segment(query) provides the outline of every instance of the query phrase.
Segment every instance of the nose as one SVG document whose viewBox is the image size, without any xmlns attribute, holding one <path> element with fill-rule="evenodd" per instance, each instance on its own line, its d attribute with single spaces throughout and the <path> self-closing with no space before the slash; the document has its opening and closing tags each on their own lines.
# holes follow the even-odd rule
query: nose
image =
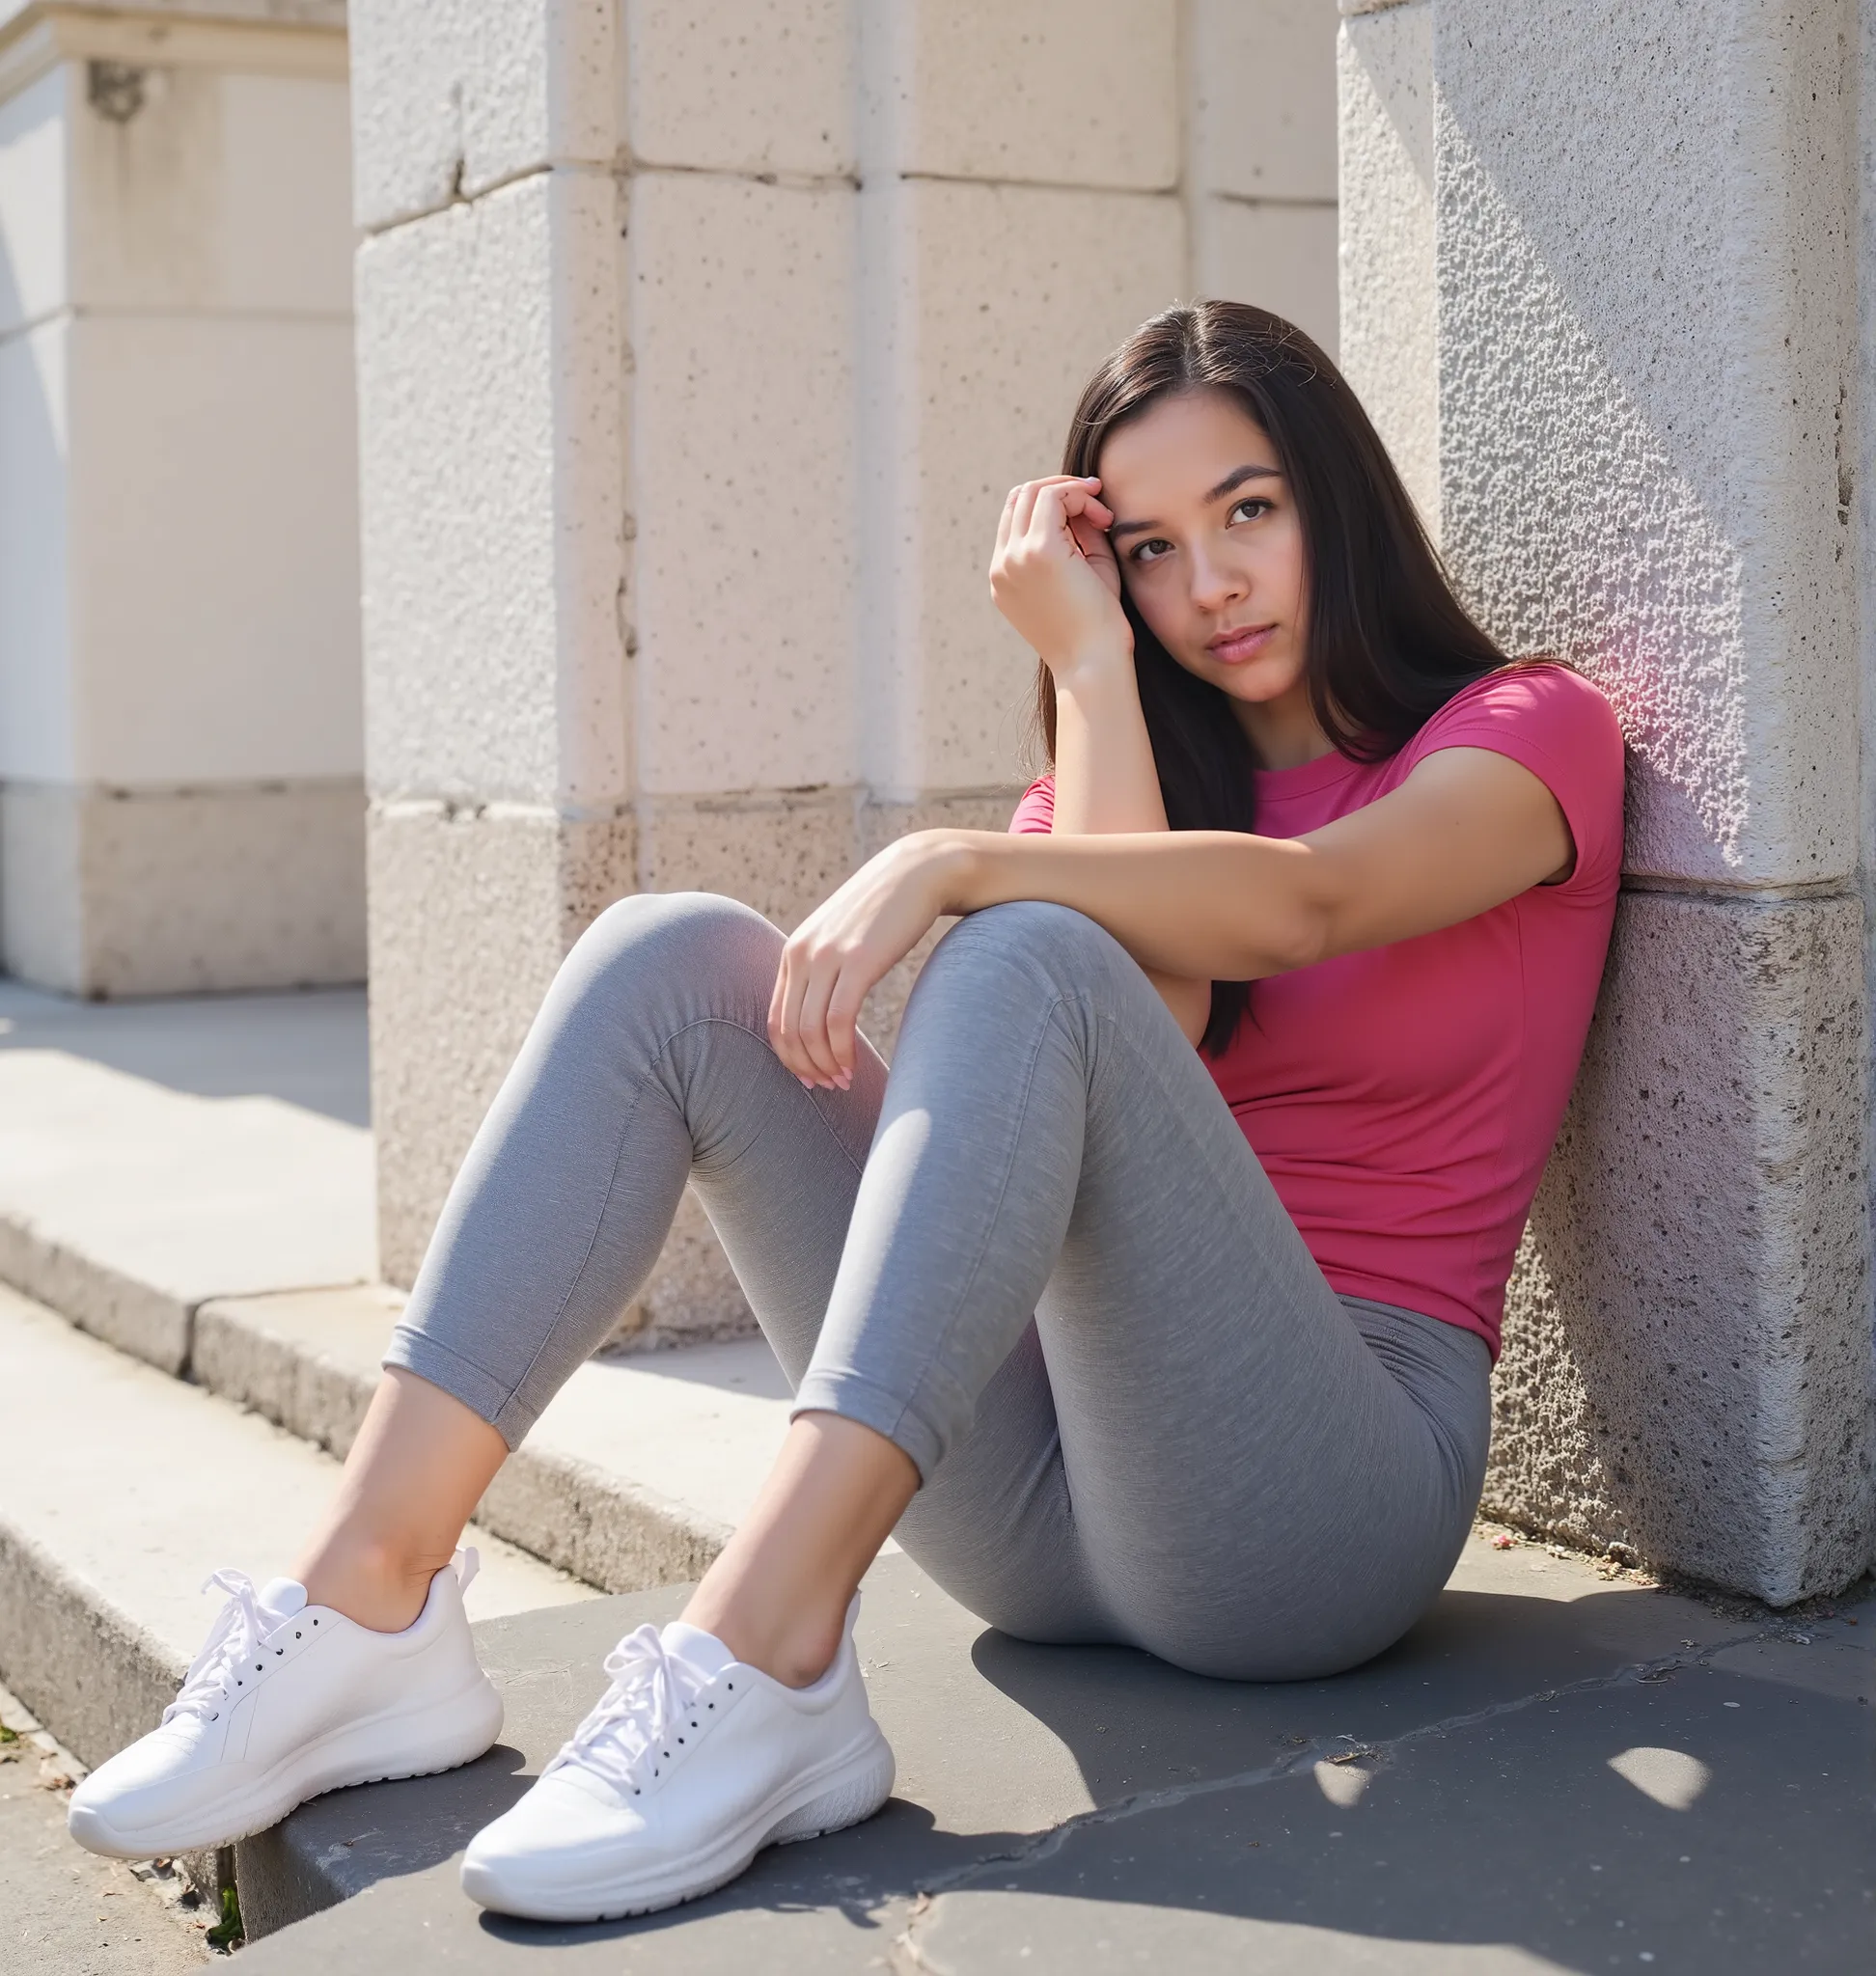
<svg viewBox="0 0 1876 1976">
<path fill-rule="evenodd" d="M 1219 556 L 1205 545 L 1196 545 L 1189 560 L 1191 600 L 1196 609 L 1208 614 L 1217 614 L 1243 600 L 1250 589 L 1247 575 L 1228 558 Z"/>
</svg>

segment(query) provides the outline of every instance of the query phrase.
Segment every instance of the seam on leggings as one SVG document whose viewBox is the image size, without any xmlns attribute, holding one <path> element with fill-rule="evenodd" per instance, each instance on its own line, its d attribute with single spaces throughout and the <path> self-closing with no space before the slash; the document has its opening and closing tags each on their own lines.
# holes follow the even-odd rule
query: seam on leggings
<svg viewBox="0 0 1876 1976">
<path fill-rule="evenodd" d="M 1008 1189 L 1040 1052 L 1057 1012 L 1067 1001 L 1058 990 L 1038 1026 L 1027 1066 L 1021 1100 L 1016 1113 L 1008 1155 L 991 1213 L 969 1273 L 942 1325 L 936 1331 L 890 1437 L 897 1443 L 905 1416 L 913 1412 L 916 1395 L 927 1381 L 931 1370 L 978 1277 L 989 1237 L 989 1227 L 999 1216 Z M 933 1439 L 925 1422 L 927 1439 Z"/>
<path fill-rule="evenodd" d="M 720 1023 L 753 1036 L 756 1032 L 739 1023 L 717 1015 L 689 1021 L 664 1038 L 647 1061 L 629 1102 L 621 1113 L 605 1191 L 586 1248 L 558 1307 L 543 1331 L 536 1350 L 507 1397 L 502 1412 L 506 1412 L 525 1387 L 558 1330 L 583 1279 L 615 1195 L 626 1138 L 637 1110 L 657 1070 L 676 1042 L 694 1029 Z"/>
<path fill-rule="evenodd" d="M 856 1174 L 864 1172 L 865 1161 L 856 1161 L 840 1136 L 829 1122 L 820 1106 L 813 1101 L 812 1093 L 803 1091 L 809 1097 L 811 1112 L 836 1149 Z M 779 1095 L 772 1100 L 756 1133 L 751 1135 L 751 1143 L 710 1176 L 718 1179 L 731 1172 L 754 1149 L 754 1141 L 780 1101 Z M 687 1033 L 689 1029 L 714 1023 L 733 1029 L 768 1047 L 766 1037 L 759 1032 L 728 1018 L 710 1017 L 689 1026 L 677 1034 Z"/>
<path fill-rule="evenodd" d="M 1435 1411 L 1429 1399 L 1402 1378 L 1369 1341 L 1355 1312 L 1349 1309 L 1349 1299 L 1337 1292 L 1338 1298 L 1372 1357 L 1419 1413 L 1443 1460 L 1454 1501 L 1461 1502 L 1468 1496 L 1467 1462 L 1458 1444 L 1452 1423 Z M 1487 1342 L 1477 1333 L 1404 1305 L 1386 1304 L 1375 1299 L 1356 1299 L 1369 1308 L 1416 1318 L 1428 1325 L 1441 1325 L 1464 1337 L 1477 1338 L 1482 1347 Z M 1488 1358 L 1487 1377 L 1489 1382 L 1490 1366 Z"/>
</svg>

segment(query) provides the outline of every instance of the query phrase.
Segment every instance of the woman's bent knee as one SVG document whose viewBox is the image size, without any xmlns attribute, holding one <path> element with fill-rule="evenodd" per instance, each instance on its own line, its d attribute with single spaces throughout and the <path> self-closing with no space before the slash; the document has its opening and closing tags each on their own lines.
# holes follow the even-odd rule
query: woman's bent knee
<svg viewBox="0 0 1876 1976">
<path fill-rule="evenodd" d="M 563 975 L 583 995 L 632 986 L 648 977 L 718 979 L 744 974 L 761 978 L 765 990 L 772 986 L 782 942 L 782 934 L 752 908 L 729 897 L 704 892 L 634 893 L 608 906 L 575 943 L 563 966 Z"/>
</svg>

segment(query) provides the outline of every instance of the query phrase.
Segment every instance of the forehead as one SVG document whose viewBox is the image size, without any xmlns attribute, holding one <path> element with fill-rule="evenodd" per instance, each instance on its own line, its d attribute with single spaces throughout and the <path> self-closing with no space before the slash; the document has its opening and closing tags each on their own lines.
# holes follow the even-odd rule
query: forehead
<svg viewBox="0 0 1876 1976">
<path fill-rule="evenodd" d="M 1277 465 L 1267 434 L 1232 397 L 1209 389 L 1164 398 L 1110 435 L 1102 448 L 1097 466 L 1110 507 L 1130 488 L 1198 497 L 1237 467 L 1250 463 Z"/>
</svg>

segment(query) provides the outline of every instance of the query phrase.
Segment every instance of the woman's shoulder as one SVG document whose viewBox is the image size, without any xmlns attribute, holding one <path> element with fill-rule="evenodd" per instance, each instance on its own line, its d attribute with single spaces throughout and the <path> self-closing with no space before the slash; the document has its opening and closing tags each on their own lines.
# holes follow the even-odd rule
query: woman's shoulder
<svg viewBox="0 0 1876 1976">
<path fill-rule="evenodd" d="M 1524 662 L 1507 666 L 1467 685 L 1433 715 L 1408 744 L 1406 766 L 1444 748 L 1480 748 L 1507 755 L 1534 773 L 1553 792 L 1563 811 L 1577 848 L 1577 871 L 1566 890 L 1575 894 L 1587 890 L 1612 891 L 1620 878 L 1625 764 L 1623 739 L 1614 708 L 1592 682 L 1569 668 L 1553 662 Z"/>
<path fill-rule="evenodd" d="M 1512 663 L 1467 684 L 1429 718 L 1408 745 L 1416 756 L 1476 738 L 1490 746 L 1492 738 L 1513 739 L 1581 769 L 1612 775 L 1619 787 L 1623 766 L 1623 739 L 1614 710 L 1600 690 L 1580 672 L 1556 661 L 1538 660 Z"/>
</svg>

